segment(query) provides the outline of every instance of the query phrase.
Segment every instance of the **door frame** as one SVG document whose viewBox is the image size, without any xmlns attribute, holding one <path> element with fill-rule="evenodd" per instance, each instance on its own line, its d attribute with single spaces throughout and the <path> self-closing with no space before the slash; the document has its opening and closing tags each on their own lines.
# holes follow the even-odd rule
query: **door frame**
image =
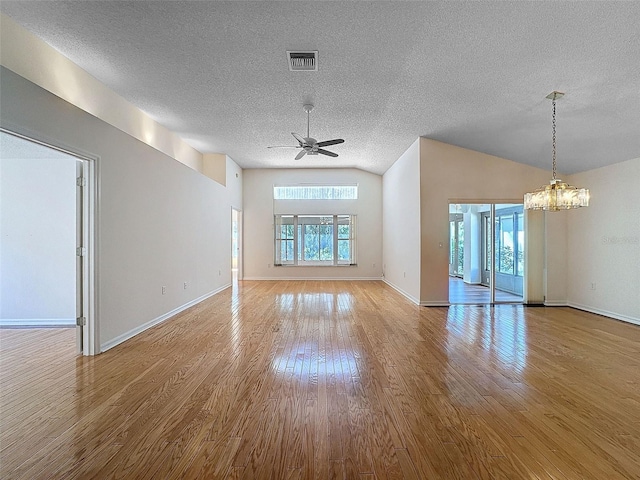
<svg viewBox="0 0 640 480">
<path fill-rule="evenodd" d="M 63 145 L 58 141 L 43 136 L 18 126 L 6 124 L 0 127 L 1 132 L 56 150 L 71 156 L 82 162 L 81 170 L 83 179 L 76 184 L 80 189 L 77 203 L 81 208 L 76 209 L 76 220 L 78 225 L 77 240 L 82 243 L 76 246 L 83 249 L 76 283 L 76 299 L 78 322 L 76 329 L 76 344 L 78 353 L 88 357 L 100 353 L 97 311 L 97 280 L 98 236 L 97 232 L 98 220 L 98 177 L 99 157 L 80 151 L 76 148 Z"/>
</svg>

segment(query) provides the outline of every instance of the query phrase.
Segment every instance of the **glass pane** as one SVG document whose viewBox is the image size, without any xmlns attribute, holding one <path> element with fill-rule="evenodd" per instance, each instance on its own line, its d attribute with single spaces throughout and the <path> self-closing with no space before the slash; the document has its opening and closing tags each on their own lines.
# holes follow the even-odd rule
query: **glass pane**
<svg viewBox="0 0 640 480">
<path fill-rule="evenodd" d="M 491 270 L 492 249 L 491 232 L 491 220 L 490 216 L 485 216 L 485 222 L 484 229 L 485 241 L 484 264 L 487 271 Z"/>
<path fill-rule="evenodd" d="M 349 200 L 358 198 L 358 185 L 339 185 L 335 186 L 327 185 L 317 185 L 315 186 L 274 186 L 274 199 L 279 200 L 325 200 L 329 199 L 336 200 Z"/>
<path fill-rule="evenodd" d="M 320 260 L 319 241 L 319 225 L 304 225 L 304 252 L 303 259 L 306 261 Z"/>
<path fill-rule="evenodd" d="M 498 271 L 509 274 L 514 274 L 514 256 L 513 215 L 500 217 L 499 228 L 500 247 L 499 254 Z"/>
<path fill-rule="evenodd" d="M 333 225 L 319 225 L 319 259 L 323 261 L 333 261 Z"/>
<path fill-rule="evenodd" d="M 457 221 L 458 234 L 457 243 L 458 252 L 458 256 L 457 260 L 458 262 L 457 267 L 457 271 L 458 275 L 464 275 L 464 221 Z"/>
<path fill-rule="evenodd" d="M 293 261 L 293 253 L 294 249 L 293 240 L 286 240 L 282 242 L 283 246 L 282 260 L 285 261 Z"/>
<path fill-rule="evenodd" d="M 350 261 L 350 244 L 349 240 L 338 240 L 338 261 Z"/>
<path fill-rule="evenodd" d="M 525 253 L 524 244 L 524 215 L 521 213 L 517 215 L 517 276 L 524 276 L 524 257 L 525 259 L 524 251 Z"/>
<path fill-rule="evenodd" d="M 450 224 L 450 265 L 454 265 L 455 261 L 455 222 L 451 221 Z"/>
</svg>

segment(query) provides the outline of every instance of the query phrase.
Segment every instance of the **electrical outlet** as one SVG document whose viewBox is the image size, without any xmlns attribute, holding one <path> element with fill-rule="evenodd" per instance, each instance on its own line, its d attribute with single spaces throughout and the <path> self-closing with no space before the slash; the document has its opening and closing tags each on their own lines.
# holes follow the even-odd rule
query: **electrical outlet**
<svg viewBox="0 0 640 480">
<path fill-rule="evenodd" d="M 165 295 L 166 293 L 166 286 L 162 286 L 162 295 Z"/>
<path fill-rule="evenodd" d="M 596 284 L 597 283 L 593 282 L 591 284 L 591 290 L 596 290 Z"/>
<path fill-rule="evenodd" d="M 183 287 L 185 289 L 189 288 L 188 287 L 188 283 L 186 282 L 184 282 Z"/>
<path fill-rule="evenodd" d="M 219 270 L 219 276 L 221 276 L 221 270 Z"/>
<path fill-rule="evenodd" d="M 406 278 L 406 272 L 403 272 L 403 277 Z"/>
<path fill-rule="evenodd" d="M 373 263 L 372 266 L 374 269 L 376 267 L 376 263 Z"/>
</svg>

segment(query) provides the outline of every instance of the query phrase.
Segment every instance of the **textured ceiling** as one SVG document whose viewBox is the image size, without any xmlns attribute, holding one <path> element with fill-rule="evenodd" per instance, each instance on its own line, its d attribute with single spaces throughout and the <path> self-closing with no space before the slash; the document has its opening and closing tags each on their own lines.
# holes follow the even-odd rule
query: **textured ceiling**
<svg viewBox="0 0 640 480">
<path fill-rule="evenodd" d="M 76 1 L 16 2 L 2 0 L 0 9 L 203 153 L 218 152 L 229 154 L 242 168 L 285 167 L 355 167 L 382 174 L 419 135 L 543 168 L 551 168 L 551 102 L 544 97 L 554 89 L 567 93 L 558 103 L 558 170 L 570 174 L 640 156 L 640 2 L 241 2 L 141 2 Z M 306 115 L 301 106 L 308 101 L 316 105 L 311 115 L 311 136 L 321 140 L 343 137 L 346 143 L 327 148 L 341 155 L 335 159 L 319 155 L 294 161 L 296 150 L 268 150 L 266 146 L 296 143 L 289 132 L 306 133 Z M 292 49 L 319 50 L 319 72 L 289 72 L 285 52 Z"/>
</svg>

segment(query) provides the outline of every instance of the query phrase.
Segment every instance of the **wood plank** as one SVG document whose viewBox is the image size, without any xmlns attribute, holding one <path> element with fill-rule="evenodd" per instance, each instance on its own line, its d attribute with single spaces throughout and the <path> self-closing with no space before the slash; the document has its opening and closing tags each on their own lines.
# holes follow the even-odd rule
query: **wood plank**
<svg viewBox="0 0 640 480">
<path fill-rule="evenodd" d="M 193 478 L 410 479 L 605 478 L 609 480 L 640 478 L 640 327 L 569 308 L 531 308 L 509 305 L 492 307 L 462 306 L 427 308 L 415 306 L 381 281 L 242 281 L 233 289 L 228 289 L 94 358 L 76 357 L 74 329 L 0 329 L 0 478 Z"/>
</svg>

